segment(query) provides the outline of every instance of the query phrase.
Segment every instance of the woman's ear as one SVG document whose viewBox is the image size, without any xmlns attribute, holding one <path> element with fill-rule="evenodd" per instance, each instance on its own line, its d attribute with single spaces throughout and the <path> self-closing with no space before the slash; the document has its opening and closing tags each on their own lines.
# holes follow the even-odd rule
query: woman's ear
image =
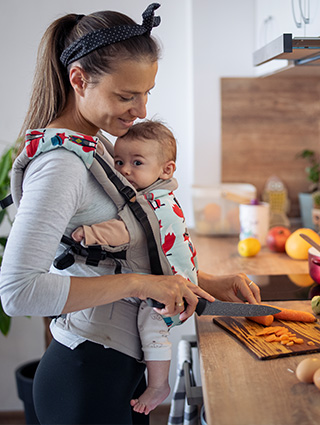
<svg viewBox="0 0 320 425">
<path fill-rule="evenodd" d="M 84 91 L 88 84 L 88 79 L 85 72 L 84 71 L 81 67 L 77 66 L 73 66 L 70 70 L 69 77 L 70 83 L 76 93 L 82 96 L 84 95 Z"/>
<path fill-rule="evenodd" d="M 171 160 L 171 161 L 166 162 L 163 166 L 163 169 L 161 175 L 159 176 L 162 180 L 166 180 L 171 178 L 173 176 L 175 169 L 176 171 L 176 166 L 175 162 Z"/>
</svg>

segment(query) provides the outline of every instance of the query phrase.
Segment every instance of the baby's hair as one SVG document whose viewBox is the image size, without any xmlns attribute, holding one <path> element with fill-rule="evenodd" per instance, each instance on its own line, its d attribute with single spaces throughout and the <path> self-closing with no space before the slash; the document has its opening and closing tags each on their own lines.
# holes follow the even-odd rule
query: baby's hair
<svg viewBox="0 0 320 425">
<path fill-rule="evenodd" d="M 159 151 L 163 161 L 172 161 L 176 162 L 176 140 L 171 130 L 167 127 L 161 122 L 157 120 L 145 120 L 133 125 L 125 135 L 119 137 L 119 139 L 130 140 L 138 139 L 143 141 L 144 140 L 150 140 L 158 143 L 160 148 Z"/>
</svg>

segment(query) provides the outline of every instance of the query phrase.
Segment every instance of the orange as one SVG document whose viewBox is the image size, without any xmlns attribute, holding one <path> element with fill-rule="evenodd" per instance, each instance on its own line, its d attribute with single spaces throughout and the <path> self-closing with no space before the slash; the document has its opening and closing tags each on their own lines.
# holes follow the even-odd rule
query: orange
<svg viewBox="0 0 320 425">
<path fill-rule="evenodd" d="M 320 236 L 313 230 L 309 228 L 300 228 L 293 232 L 288 238 L 286 242 L 285 248 L 287 255 L 294 259 L 299 260 L 308 260 L 308 250 L 312 246 L 298 235 L 301 233 L 307 235 L 317 243 L 320 244 Z"/>
<path fill-rule="evenodd" d="M 220 220 L 221 212 L 221 208 L 219 205 L 212 203 L 205 205 L 204 212 L 203 210 L 205 220 L 209 222 L 213 222 L 218 221 Z"/>
<path fill-rule="evenodd" d="M 238 250 L 239 254 L 243 257 L 248 257 L 255 256 L 260 251 L 261 247 L 261 245 L 258 239 L 251 237 L 247 238 L 239 241 L 238 246 Z"/>
<path fill-rule="evenodd" d="M 289 274 L 288 276 L 291 281 L 295 284 L 300 287 L 307 287 L 311 286 L 314 282 L 314 281 L 309 274 Z"/>
</svg>

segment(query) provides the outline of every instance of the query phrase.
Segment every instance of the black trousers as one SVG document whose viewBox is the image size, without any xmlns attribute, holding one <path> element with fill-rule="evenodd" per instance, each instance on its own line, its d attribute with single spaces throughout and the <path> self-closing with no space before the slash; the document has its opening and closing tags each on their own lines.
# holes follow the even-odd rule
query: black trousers
<svg viewBox="0 0 320 425">
<path fill-rule="evenodd" d="M 37 369 L 33 386 L 33 395 L 36 412 L 41 425 L 91 424 L 106 424 L 110 425 L 123 424 L 128 425 L 149 424 L 148 416 L 140 414 L 133 413 L 130 404 L 130 400 L 139 396 L 146 389 L 144 375 L 145 365 L 128 356 L 117 351 L 88 341 L 79 345 L 76 349 L 72 350 L 53 340 L 43 357 Z"/>
</svg>

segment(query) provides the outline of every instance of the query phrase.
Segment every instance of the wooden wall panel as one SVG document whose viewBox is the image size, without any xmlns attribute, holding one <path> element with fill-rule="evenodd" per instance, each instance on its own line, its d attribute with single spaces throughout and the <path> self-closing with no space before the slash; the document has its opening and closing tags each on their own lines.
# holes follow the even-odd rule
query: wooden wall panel
<svg viewBox="0 0 320 425">
<path fill-rule="evenodd" d="M 320 79 L 296 79 L 222 78 L 221 83 L 222 132 L 222 182 L 242 182 L 255 184 L 260 198 L 267 178 L 272 175 L 277 175 L 286 185 L 291 203 L 290 216 L 299 216 L 298 193 L 307 191 L 309 184 L 306 177 L 305 169 L 307 162 L 302 159 L 296 159 L 297 153 L 307 148 L 320 152 Z"/>
</svg>

